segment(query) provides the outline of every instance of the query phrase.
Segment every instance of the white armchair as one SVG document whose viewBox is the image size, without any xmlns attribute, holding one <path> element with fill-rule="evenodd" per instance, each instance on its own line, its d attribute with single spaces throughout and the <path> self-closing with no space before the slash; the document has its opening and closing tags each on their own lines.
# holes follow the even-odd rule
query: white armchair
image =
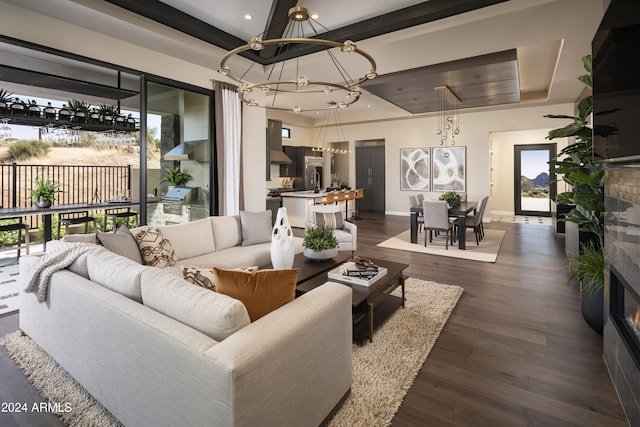
<svg viewBox="0 0 640 427">
<path fill-rule="evenodd" d="M 307 218 L 305 224 L 305 228 L 312 227 L 318 225 L 330 225 L 335 222 L 336 226 L 334 232 L 339 244 L 338 250 L 343 251 L 351 251 L 353 255 L 357 248 L 357 226 L 353 223 L 345 221 L 342 209 L 339 205 L 313 205 L 308 207 L 307 212 Z"/>
</svg>

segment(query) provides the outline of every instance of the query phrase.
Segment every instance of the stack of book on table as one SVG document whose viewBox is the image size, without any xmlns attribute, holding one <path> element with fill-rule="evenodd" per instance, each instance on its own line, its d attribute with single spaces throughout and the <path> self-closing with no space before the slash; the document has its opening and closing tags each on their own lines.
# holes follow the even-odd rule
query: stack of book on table
<svg viewBox="0 0 640 427">
<path fill-rule="evenodd" d="M 334 269 L 329 272 L 328 275 L 329 280 L 334 280 L 358 285 L 365 286 L 370 286 L 387 274 L 387 269 L 379 266 L 368 266 L 364 268 L 359 268 L 355 262 L 349 261 Z"/>
</svg>

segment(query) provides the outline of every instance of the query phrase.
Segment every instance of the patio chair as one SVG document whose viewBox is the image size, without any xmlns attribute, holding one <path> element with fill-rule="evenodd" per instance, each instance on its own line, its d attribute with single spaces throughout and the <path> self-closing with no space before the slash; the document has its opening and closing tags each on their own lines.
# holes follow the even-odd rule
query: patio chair
<svg viewBox="0 0 640 427">
<path fill-rule="evenodd" d="M 89 216 L 89 211 L 80 211 L 82 212 L 66 213 L 62 213 L 58 214 L 57 235 L 59 240 L 61 237 L 60 232 L 61 228 L 61 224 L 65 226 L 65 236 L 69 231 L 69 226 L 72 225 L 84 224 L 84 231 L 86 235 L 88 232 L 88 223 L 93 221 L 94 235 L 97 231 L 96 217 Z"/>
<path fill-rule="evenodd" d="M 139 216 L 138 212 L 132 211 L 130 207 L 125 208 L 120 208 L 106 209 L 105 212 L 103 228 L 103 232 L 107 232 L 108 219 L 112 219 L 112 229 L 115 230 L 116 228 L 117 220 L 124 218 L 125 222 L 124 224 L 128 227 L 129 222 L 129 218 L 133 217 L 135 221 L 135 227 L 139 226 Z"/>
<path fill-rule="evenodd" d="M 25 248 L 26 254 L 29 255 L 30 240 L 29 239 L 29 225 L 23 222 L 21 217 L 14 218 L 8 218 L 3 221 L 8 221 L 17 220 L 17 222 L 5 224 L 0 225 L 0 232 L 8 232 L 17 231 L 17 240 L 14 242 L 10 242 L 6 244 L 6 247 L 3 246 L 0 250 L 4 250 L 13 249 L 15 246 L 17 250 L 17 258 L 20 258 L 22 248 Z M 24 244 L 22 244 L 22 234 L 24 231 Z"/>
</svg>

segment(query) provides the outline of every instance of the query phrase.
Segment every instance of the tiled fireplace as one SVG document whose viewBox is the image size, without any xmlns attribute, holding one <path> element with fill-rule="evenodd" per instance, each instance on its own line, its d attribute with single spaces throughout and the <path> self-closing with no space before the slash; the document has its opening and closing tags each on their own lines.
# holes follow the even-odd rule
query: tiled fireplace
<svg viewBox="0 0 640 427">
<path fill-rule="evenodd" d="M 610 269 L 605 276 L 605 323 L 603 335 L 604 358 L 629 422 L 633 426 L 640 425 L 640 164 L 632 166 L 628 165 L 619 165 L 606 171 L 605 192 L 605 256 Z"/>
</svg>

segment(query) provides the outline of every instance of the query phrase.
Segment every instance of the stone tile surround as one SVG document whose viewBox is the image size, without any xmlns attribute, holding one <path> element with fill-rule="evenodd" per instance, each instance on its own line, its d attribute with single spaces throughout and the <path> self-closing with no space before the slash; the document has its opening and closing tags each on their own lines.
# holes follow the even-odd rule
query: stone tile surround
<svg viewBox="0 0 640 427">
<path fill-rule="evenodd" d="M 608 264 L 613 265 L 636 292 L 640 294 L 640 283 L 637 279 L 640 275 L 640 165 L 616 165 L 608 168 L 605 173 L 605 256 Z M 640 370 L 609 315 L 609 304 L 610 286 L 608 273 L 605 277 L 605 324 L 603 334 L 604 358 L 613 382 L 628 419 L 630 425 L 640 425 Z"/>
</svg>

